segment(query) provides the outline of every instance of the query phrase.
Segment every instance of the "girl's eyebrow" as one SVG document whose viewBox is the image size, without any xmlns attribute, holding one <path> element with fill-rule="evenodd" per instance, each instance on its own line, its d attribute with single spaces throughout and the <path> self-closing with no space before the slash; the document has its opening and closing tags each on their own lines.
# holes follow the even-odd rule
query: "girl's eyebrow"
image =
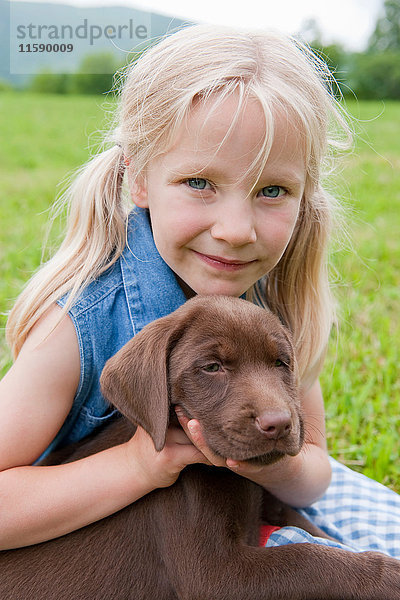
<svg viewBox="0 0 400 600">
<path fill-rule="evenodd" d="M 179 165 L 179 168 L 169 168 L 172 175 L 180 176 L 184 177 L 195 176 L 206 176 L 211 178 L 221 176 L 223 171 L 219 169 L 212 165 L 197 164 L 192 163 L 188 164 L 183 164 Z"/>
<path fill-rule="evenodd" d="M 268 164 L 268 160 L 263 170 L 260 174 L 259 181 L 273 179 L 283 181 L 294 184 L 304 184 L 306 180 L 307 174 L 305 165 L 295 165 L 287 161 L 283 166 L 278 165 Z"/>
<path fill-rule="evenodd" d="M 278 171 L 271 171 L 271 173 L 262 173 L 259 179 L 260 183 L 264 180 L 275 180 L 277 183 L 282 182 L 289 184 L 304 184 L 306 179 L 306 173 L 295 170 L 291 171 Z"/>
<path fill-rule="evenodd" d="M 306 170 L 304 169 L 288 166 L 282 168 L 271 166 L 267 163 L 263 171 L 258 178 L 257 184 L 266 181 L 274 183 L 284 183 L 292 185 L 304 185 L 306 178 Z M 197 176 L 212 179 L 218 179 L 227 176 L 233 177 L 231 172 L 226 173 L 226 168 L 219 168 L 214 164 L 208 164 L 191 162 L 189 163 L 182 162 L 178 168 L 170 168 L 170 172 L 172 176 L 187 177 L 193 177 Z M 237 176 L 237 173 L 233 175 Z"/>
</svg>

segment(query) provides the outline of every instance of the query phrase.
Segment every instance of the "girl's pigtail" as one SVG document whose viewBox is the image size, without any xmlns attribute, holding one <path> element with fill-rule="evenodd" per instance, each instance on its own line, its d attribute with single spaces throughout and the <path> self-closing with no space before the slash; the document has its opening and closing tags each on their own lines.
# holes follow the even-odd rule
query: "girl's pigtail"
<svg viewBox="0 0 400 600">
<path fill-rule="evenodd" d="M 68 311 L 79 293 L 94 279 L 115 262 L 125 246 L 126 234 L 126 211 L 123 206 L 122 195 L 122 186 L 125 166 L 122 147 L 115 145 L 92 159 L 78 171 L 77 177 L 58 203 L 57 215 L 68 204 L 66 236 L 58 251 L 30 280 L 10 313 L 7 325 L 7 339 L 13 351 L 14 357 L 17 356 L 32 326 L 49 308 L 55 302 L 69 292 L 68 300 L 64 312 Z"/>
</svg>

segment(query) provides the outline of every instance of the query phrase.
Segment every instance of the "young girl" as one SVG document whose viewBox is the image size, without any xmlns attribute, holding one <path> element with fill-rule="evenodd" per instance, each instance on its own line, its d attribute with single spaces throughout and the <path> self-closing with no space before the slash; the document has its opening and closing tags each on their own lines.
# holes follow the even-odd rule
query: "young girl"
<svg viewBox="0 0 400 600">
<path fill-rule="evenodd" d="M 329 91 L 327 69 L 304 47 L 278 34 L 261 32 L 241 32 L 209 26 L 193 26 L 176 33 L 146 52 L 128 71 L 109 148 L 94 158 L 82 169 L 68 193 L 69 213 L 66 237 L 58 252 L 36 275 L 19 298 L 8 320 L 8 336 L 17 360 L 0 385 L 0 549 L 29 545 L 59 536 L 107 516 L 157 488 L 171 485 L 188 463 L 205 462 L 234 469 L 239 475 L 252 479 L 295 507 L 307 507 L 323 496 L 307 513 L 321 526 L 355 549 L 377 548 L 400 557 L 400 505 L 398 495 L 338 465 L 328 457 L 325 443 L 323 397 L 317 380 L 335 313 L 327 279 L 326 254 L 335 203 L 321 185 L 329 156 L 349 138 L 346 122 Z M 297 352 L 307 439 L 300 454 L 263 469 L 215 457 L 205 444 L 198 423 L 179 416 L 183 429 L 169 429 L 166 447 L 157 454 L 148 435 L 139 426 L 131 441 L 73 463 L 51 467 L 33 465 L 41 456 L 91 433 L 115 417 L 99 390 L 99 377 L 106 360 L 146 324 L 171 312 L 194 294 L 220 294 L 244 297 L 274 310 L 293 333 Z M 268 545 L 309 540 L 306 533 L 286 527 L 270 537 Z M 361 538 L 380 494 L 383 527 Z M 345 490 L 356 513 L 344 522 L 350 507 L 338 499 Z M 365 489 L 363 507 L 355 496 Z"/>
</svg>

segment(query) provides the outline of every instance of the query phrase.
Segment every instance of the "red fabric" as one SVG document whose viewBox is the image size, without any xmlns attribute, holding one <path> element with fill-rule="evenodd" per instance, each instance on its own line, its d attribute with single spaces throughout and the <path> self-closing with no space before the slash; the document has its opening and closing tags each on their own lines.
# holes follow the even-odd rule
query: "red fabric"
<svg viewBox="0 0 400 600">
<path fill-rule="evenodd" d="M 280 529 L 280 527 L 276 526 L 266 525 L 262 525 L 260 528 L 259 546 L 265 546 L 265 545 L 271 534 L 275 531 Z"/>
</svg>

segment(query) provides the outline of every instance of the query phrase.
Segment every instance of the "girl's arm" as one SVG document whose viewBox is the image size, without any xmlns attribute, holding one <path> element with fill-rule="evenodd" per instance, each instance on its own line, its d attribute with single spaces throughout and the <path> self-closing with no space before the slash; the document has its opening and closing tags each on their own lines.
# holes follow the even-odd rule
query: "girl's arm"
<svg viewBox="0 0 400 600">
<path fill-rule="evenodd" d="M 148 435 L 140 427 L 130 441 L 84 459 L 60 466 L 30 466 L 41 454 L 58 432 L 70 410 L 79 380 L 80 370 L 79 351 L 74 326 L 68 316 L 52 331 L 62 310 L 56 305 L 41 319 L 32 331 L 14 365 L 0 383 L 0 550 L 33 544 L 65 534 L 111 514 L 124 507 L 157 487 L 173 484 L 183 466 L 192 462 L 204 462 L 204 457 L 189 441 L 182 430 L 169 430 L 166 447 L 157 454 Z"/>
<path fill-rule="evenodd" d="M 290 505 L 298 507 L 304 507 L 311 504 L 322 496 L 329 485 L 331 478 L 331 469 L 326 448 L 325 429 L 325 420 L 323 400 L 318 380 L 305 395 L 302 403 L 305 422 L 305 443 L 300 453 L 294 457 L 287 456 L 272 465 L 264 467 L 258 467 L 228 459 L 226 462 L 215 456 L 205 444 L 198 422 L 194 420 L 188 422 L 183 415 L 179 415 L 180 422 L 192 441 L 211 463 L 220 466 L 226 466 L 261 485 L 280 499 Z"/>
</svg>

